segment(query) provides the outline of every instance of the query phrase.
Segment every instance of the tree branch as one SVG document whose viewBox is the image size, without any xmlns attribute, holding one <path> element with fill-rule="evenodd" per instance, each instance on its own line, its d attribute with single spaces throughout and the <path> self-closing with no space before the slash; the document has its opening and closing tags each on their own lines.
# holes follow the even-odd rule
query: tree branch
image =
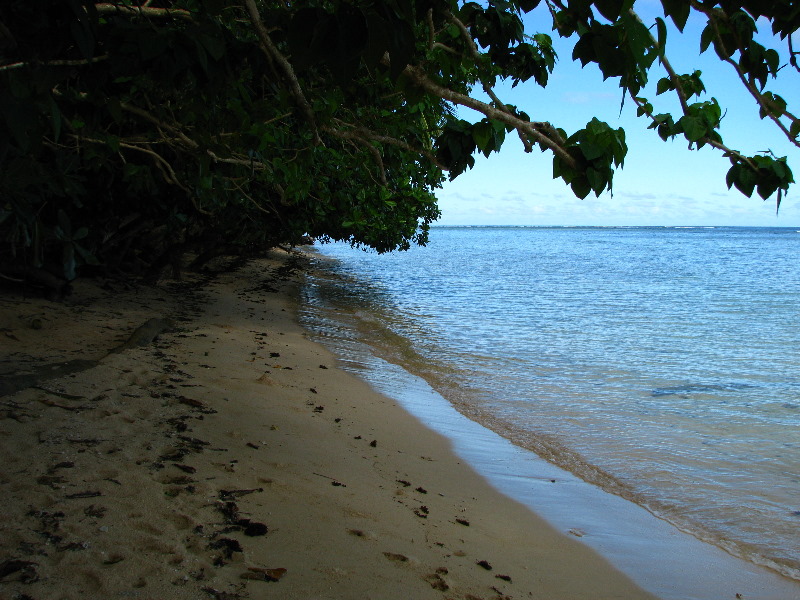
<svg viewBox="0 0 800 600">
<path fill-rule="evenodd" d="M 157 166 L 164 176 L 166 182 L 182 189 L 186 194 L 192 204 L 197 211 L 202 214 L 207 215 L 212 214 L 197 205 L 190 190 L 180 182 L 174 170 L 167 160 L 151 149 L 121 141 L 118 146 L 125 148 L 148 154 L 154 158 Z M 78 141 L 108 145 L 108 142 L 103 140 L 79 136 L 75 134 L 69 136 Z"/>
<path fill-rule="evenodd" d="M 378 133 L 364 127 L 355 125 L 334 119 L 334 121 L 343 126 L 350 128 L 364 138 L 394 146 L 424 156 L 434 164 L 438 168 L 444 171 L 449 171 L 448 167 L 439 161 L 433 153 L 429 151 L 415 147 L 404 141 L 384 135 Z"/>
<path fill-rule="evenodd" d="M 448 11 L 444 14 L 448 20 L 458 28 L 467 45 L 476 64 L 481 60 L 481 56 L 477 46 L 465 25 L 462 21 Z M 513 114 L 508 108 L 506 104 L 500 100 L 494 91 L 493 87 L 485 79 L 480 78 L 483 90 L 491 99 L 495 104 L 498 109 L 509 114 Z M 525 152 L 529 153 L 532 152 L 532 145 L 529 139 L 519 130 L 517 130 L 519 137 L 523 144 Z"/>
<path fill-rule="evenodd" d="M 289 62 L 279 51 L 272 41 L 262 21 L 254 0 L 244 0 L 249 16 L 260 42 L 260 46 L 267 57 L 279 65 L 288 81 L 296 101 L 312 129 L 315 145 L 322 144 L 314 113 L 302 90 L 293 68 Z"/>
<path fill-rule="evenodd" d="M 757 102 L 760 108 L 776 125 L 795 146 L 800 147 L 800 141 L 791 135 L 790 131 L 780 120 L 779 116 L 774 115 L 763 96 L 747 78 L 739 63 L 732 59 L 729 49 L 725 47 L 718 23 L 720 16 L 715 9 L 706 7 L 695 0 L 690 0 L 691 7 L 708 16 L 709 23 L 713 26 L 716 40 L 725 57 L 720 54 L 720 58 L 734 69 L 745 88 Z M 784 114 L 793 121 L 798 120 L 795 116 L 784 110 Z M 794 55 L 792 54 L 789 61 L 794 60 Z M 741 53 L 743 48 L 737 48 Z M 789 41 L 791 49 L 791 35 Z M 794 66 L 797 67 L 796 60 Z"/>
<path fill-rule="evenodd" d="M 381 155 L 377 148 L 367 139 L 366 139 L 353 130 L 345 131 L 327 126 L 323 126 L 323 131 L 341 139 L 352 141 L 356 142 L 372 154 L 378 168 L 380 182 L 384 187 L 388 186 L 383 160 Z"/>
<path fill-rule="evenodd" d="M 522 119 L 516 115 L 509 113 L 466 95 L 454 91 L 444 87 L 430 80 L 424 72 L 418 66 L 408 65 L 402 72 L 413 84 L 442 99 L 476 110 L 491 119 L 497 120 L 534 139 L 538 144 L 551 150 L 569 167 L 576 170 L 580 170 L 579 166 L 575 160 L 560 143 L 538 129 L 537 124 Z"/>
<path fill-rule="evenodd" d="M 134 15 L 159 18 L 165 18 L 174 17 L 189 21 L 194 20 L 191 12 L 182 9 L 160 8 L 156 8 L 148 6 L 149 2 L 145 2 L 142 6 L 135 6 L 106 3 L 96 4 L 95 7 L 98 13 L 105 14 L 113 13 Z"/>
<path fill-rule="evenodd" d="M 81 66 L 100 62 L 108 59 L 110 55 L 107 54 L 95 57 L 89 59 L 67 60 L 57 60 L 42 62 L 30 63 L 32 62 L 20 62 L 4 65 L 0 65 L 0 71 L 8 70 L 30 66 Z"/>
</svg>

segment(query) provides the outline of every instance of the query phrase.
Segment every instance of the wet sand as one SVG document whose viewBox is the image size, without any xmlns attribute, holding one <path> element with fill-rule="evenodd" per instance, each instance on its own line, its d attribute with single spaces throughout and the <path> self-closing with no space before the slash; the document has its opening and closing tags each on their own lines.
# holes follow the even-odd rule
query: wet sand
<svg viewBox="0 0 800 600">
<path fill-rule="evenodd" d="M 309 339 L 295 320 L 297 276 L 285 254 L 278 253 L 230 272 L 151 288 L 77 281 L 74 294 L 61 305 L 7 290 L 0 298 L 0 372 L 32 386 L 0 396 L 0 492 L 5 503 L 0 533 L 0 598 L 56 599 L 65 598 L 264 598 L 485 599 L 526 598 L 571 599 L 652 598 L 577 539 L 555 530 L 525 507 L 499 493 L 453 453 L 448 441 L 428 429 L 393 401 L 337 367 L 335 357 Z M 148 345 L 123 348 L 136 328 L 154 318 L 170 320 L 172 326 Z M 44 364 L 78 364 L 85 368 L 38 381 Z"/>
</svg>

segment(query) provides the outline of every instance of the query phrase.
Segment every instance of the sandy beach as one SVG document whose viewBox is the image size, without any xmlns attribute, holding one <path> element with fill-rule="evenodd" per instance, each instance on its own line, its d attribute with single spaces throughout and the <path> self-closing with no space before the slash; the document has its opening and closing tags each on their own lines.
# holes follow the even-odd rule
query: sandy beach
<svg viewBox="0 0 800 600">
<path fill-rule="evenodd" d="M 113 281 L 77 281 L 72 295 L 58 304 L 11 287 L 0 294 L 0 492 L 4 502 L 0 538 L 0 598 L 34 600 L 89 598 L 195 599 L 199 598 L 364 599 L 572 599 L 651 598 L 597 554 L 496 491 L 451 452 L 448 442 L 363 382 L 336 367 L 336 358 L 309 339 L 294 318 L 299 277 L 288 254 L 277 252 L 265 259 L 178 282 L 164 281 L 152 288 Z"/>
</svg>

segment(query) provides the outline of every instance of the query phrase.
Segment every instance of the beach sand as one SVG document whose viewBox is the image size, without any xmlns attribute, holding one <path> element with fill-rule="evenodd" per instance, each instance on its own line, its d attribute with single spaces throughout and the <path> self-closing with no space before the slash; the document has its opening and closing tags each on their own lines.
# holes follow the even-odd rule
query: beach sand
<svg viewBox="0 0 800 600">
<path fill-rule="evenodd" d="M 216 274 L 150 287 L 81 280 L 64 303 L 54 303 L 10 288 L 0 296 L 0 476 L 3 516 L 0 525 L 0 598 L 22 600 L 140 598 L 153 600 L 263 598 L 298 599 L 628 599 L 652 598 L 578 540 L 555 530 L 524 507 L 497 492 L 451 452 L 448 442 L 360 380 L 337 368 L 335 356 L 308 339 L 295 318 L 299 274 L 290 255 L 279 253 Z M 166 319 L 140 334 L 142 345 L 119 349 L 138 327 L 153 319 Z"/>
</svg>

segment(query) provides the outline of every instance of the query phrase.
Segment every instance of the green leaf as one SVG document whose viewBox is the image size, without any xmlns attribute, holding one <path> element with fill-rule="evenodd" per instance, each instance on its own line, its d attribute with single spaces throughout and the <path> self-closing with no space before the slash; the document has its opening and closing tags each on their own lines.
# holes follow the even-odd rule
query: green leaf
<svg viewBox="0 0 800 600">
<path fill-rule="evenodd" d="M 587 197 L 592 190 L 592 188 L 587 178 L 582 176 L 573 179 L 570 185 L 573 192 L 578 198 L 583 199 Z"/>
<path fill-rule="evenodd" d="M 493 130 L 490 124 L 483 120 L 482 122 L 476 123 L 472 130 L 472 137 L 479 150 L 485 153 L 488 149 L 490 151 L 493 149 L 490 144 L 493 134 Z"/>
<path fill-rule="evenodd" d="M 685 0 L 661 0 L 665 16 L 671 17 L 679 31 L 683 31 L 690 13 L 690 3 Z"/>
<path fill-rule="evenodd" d="M 624 0 L 595 0 L 594 5 L 601 14 L 607 19 L 612 22 L 618 19 L 623 9 Z"/>
<path fill-rule="evenodd" d="M 686 138 L 691 142 L 695 142 L 706 136 L 707 128 L 701 119 L 697 117 L 685 115 L 678 121 L 678 125 L 682 128 Z"/>
<path fill-rule="evenodd" d="M 598 197 L 606 187 L 606 179 L 602 173 L 592 168 L 588 168 L 586 174 L 586 176 L 591 188 Z"/>
<path fill-rule="evenodd" d="M 726 179 L 729 188 L 731 183 L 742 193 L 747 197 L 751 197 L 759 179 L 758 174 L 748 167 L 738 163 L 730 169 Z"/>
<path fill-rule="evenodd" d="M 658 81 L 657 88 L 657 96 L 667 91 L 675 89 L 675 87 L 671 79 L 666 76 Z"/>
<path fill-rule="evenodd" d="M 518 0 L 517 3 L 522 11 L 526 13 L 530 12 L 536 8 L 540 4 L 540 0 Z"/>
<path fill-rule="evenodd" d="M 664 20 L 659 17 L 655 18 L 657 29 L 658 57 L 663 57 L 666 49 L 667 37 L 667 28 Z"/>
<path fill-rule="evenodd" d="M 708 25 L 706 26 L 701 34 L 700 47 L 700 52 L 703 53 L 706 51 L 716 36 L 714 25 L 709 21 Z"/>
</svg>

